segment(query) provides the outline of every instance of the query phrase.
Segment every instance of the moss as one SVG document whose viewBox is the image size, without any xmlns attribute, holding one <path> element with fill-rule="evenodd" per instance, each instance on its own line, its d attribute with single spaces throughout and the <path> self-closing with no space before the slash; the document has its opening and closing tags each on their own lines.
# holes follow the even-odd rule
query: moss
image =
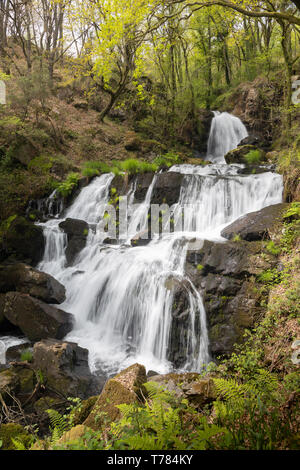
<svg viewBox="0 0 300 470">
<path fill-rule="evenodd" d="M 2 443 L 1 450 L 17 450 L 12 440 L 14 439 L 23 444 L 26 449 L 29 449 L 33 441 L 33 436 L 30 435 L 21 425 L 12 423 L 2 424 L 0 427 L 0 440 Z"/>
<path fill-rule="evenodd" d="M 72 422 L 74 426 L 76 426 L 82 424 L 88 417 L 97 401 L 99 397 L 97 396 L 93 396 L 84 401 L 80 404 L 79 408 L 75 408 L 74 412 L 72 412 Z"/>
<path fill-rule="evenodd" d="M 138 399 L 135 393 L 129 390 L 117 380 L 111 379 L 106 384 L 101 394 L 88 417 L 83 424 L 95 430 L 101 429 L 105 422 L 117 421 L 121 416 L 120 410 L 117 407 L 117 405 L 124 404 L 132 404 Z"/>
</svg>

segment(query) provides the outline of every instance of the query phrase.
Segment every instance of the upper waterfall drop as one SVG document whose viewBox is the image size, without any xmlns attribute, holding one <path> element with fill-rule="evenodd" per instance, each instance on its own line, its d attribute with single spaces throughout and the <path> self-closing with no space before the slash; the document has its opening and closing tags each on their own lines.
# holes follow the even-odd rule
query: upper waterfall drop
<svg viewBox="0 0 300 470">
<path fill-rule="evenodd" d="M 212 122 L 208 143 L 207 159 L 215 163 L 225 163 L 224 157 L 228 152 L 237 148 L 241 141 L 249 135 L 245 126 L 239 118 L 226 112 L 221 113 L 215 110 Z"/>
</svg>

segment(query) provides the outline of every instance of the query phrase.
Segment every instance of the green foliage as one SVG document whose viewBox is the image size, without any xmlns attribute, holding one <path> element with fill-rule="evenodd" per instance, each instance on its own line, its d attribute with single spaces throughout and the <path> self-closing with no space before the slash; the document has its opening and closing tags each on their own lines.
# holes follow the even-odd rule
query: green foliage
<svg viewBox="0 0 300 470">
<path fill-rule="evenodd" d="M 158 168 L 169 168 L 177 164 L 183 163 L 182 162 L 182 160 L 178 154 L 173 152 L 169 152 L 165 154 L 155 158 L 154 163 Z"/>
<path fill-rule="evenodd" d="M 20 358 L 22 362 L 32 362 L 33 356 L 33 354 L 31 350 L 24 350 L 26 351 L 22 351 Z"/>
<path fill-rule="evenodd" d="M 67 178 L 64 182 L 58 185 L 57 189 L 60 194 L 64 197 L 68 197 L 77 186 L 80 178 L 80 175 L 77 173 L 70 173 Z"/>
<path fill-rule="evenodd" d="M 55 445 L 57 442 L 68 429 L 69 431 L 70 425 L 66 417 L 66 416 L 61 415 L 58 411 L 50 409 L 46 411 L 49 416 L 50 420 L 51 441 L 50 439 L 51 446 Z"/>
<path fill-rule="evenodd" d="M 262 156 L 262 154 L 260 150 L 251 150 L 246 154 L 244 158 L 248 165 L 250 165 L 259 164 L 261 160 Z"/>
<path fill-rule="evenodd" d="M 279 255 L 281 251 L 280 247 L 276 246 L 274 242 L 273 241 L 269 241 L 266 246 L 266 250 L 270 253 L 275 256 Z"/>
<path fill-rule="evenodd" d="M 280 272 L 276 269 L 268 269 L 260 274 L 258 277 L 258 281 L 264 284 L 273 285 L 280 283 L 282 276 Z"/>
</svg>

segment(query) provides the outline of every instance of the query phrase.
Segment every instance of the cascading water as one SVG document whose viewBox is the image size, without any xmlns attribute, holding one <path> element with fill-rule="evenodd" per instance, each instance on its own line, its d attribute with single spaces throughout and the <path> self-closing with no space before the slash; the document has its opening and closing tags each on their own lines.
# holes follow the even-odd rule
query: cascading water
<svg viewBox="0 0 300 470">
<path fill-rule="evenodd" d="M 176 368 L 181 370 L 198 371 L 209 361 L 209 344 L 205 310 L 201 296 L 185 272 L 186 251 L 199 248 L 205 239 L 225 243 L 220 234 L 224 227 L 243 215 L 270 205 L 282 202 L 283 180 L 280 175 L 270 172 L 248 175 L 240 175 L 242 165 L 224 165 L 224 155 L 238 145 L 242 139 L 248 135 L 245 127 L 239 119 L 229 114 L 215 112 L 208 144 L 208 158 L 216 163 L 208 166 L 176 165 L 169 170 L 183 175 L 178 203 L 171 209 L 175 229 L 173 233 L 166 231 L 159 235 L 155 233 L 147 245 L 131 246 L 132 242 L 148 231 L 149 213 L 152 197 L 159 175 L 154 175 L 143 203 L 139 205 L 134 204 L 138 180 L 134 181 L 127 194 L 129 220 L 127 233 L 118 244 L 108 245 L 105 235 L 98 224 L 103 220 L 103 209 L 110 199 L 110 188 L 114 175 L 106 174 L 94 179 L 92 183 L 83 189 L 70 207 L 66 210 L 55 192 L 47 199 L 39 201 L 34 209 L 54 218 L 42 224 L 46 241 L 44 258 L 37 268 L 54 276 L 66 287 L 66 301 L 61 305 L 62 309 L 74 314 L 76 322 L 73 331 L 65 338 L 89 349 L 90 366 L 93 371 L 110 375 L 135 362 L 140 362 L 150 369 L 163 373 Z M 59 226 L 66 217 L 86 221 L 90 227 L 85 248 L 79 253 L 71 266 L 67 266 L 66 251 L 68 239 Z M 27 339 L 7 337 L 0 338 L 0 363 L 4 361 L 5 350 L 12 344 L 19 344 Z M 180 313 L 180 320 L 174 316 L 174 308 L 179 296 L 186 310 Z"/>
<path fill-rule="evenodd" d="M 237 148 L 241 141 L 248 136 L 247 129 L 239 118 L 226 112 L 221 113 L 215 110 L 213 120 L 212 122 L 208 144 L 207 160 L 211 161 L 214 163 L 225 163 L 224 156 L 230 151 Z"/>
<path fill-rule="evenodd" d="M 106 246 L 96 230 L 90 230 L 86 246 L 76 259 L 73 267 L 66 267 L 64 251 L 66 243 L 65 237 L 58 227 L 60 220 L 51 220 L 45 224 L 46 249 L 44 259 L 38 268 L 55 276 L 67 288 L 67 299 L 61 308 L 75 314 L 76 324 L 72 333 L 67 338 L 90 350 L 90 364 L 93 371 L 100 370 L 110 374 L 137 361 L 152 369 L 162 373 L 172 369 L 172 359 L 169 353 L 170 332 L 172 327 L 172 309 L 174 301 L 174 285 L 183 285 L 187 293 L 189 312 L 186 335 L 183 346 L 186 358 L 180 369 L 199 371 L 201 366 L 209 361 L 209 346 L 205 311 L 201 297 L 185 274 L 184 268 L 189 242 L 192 238 L 221 240 L 220 233 L 223 227 L 247 213 L 282 201 L 282 176 L 270 172 L 257 175 L 245 176 L 237 175 L 237 166 L 215 165 L 200 167 L 181 165 L 170 169 L 184 174 L 179 201 L 174 213 L 185 207 L 185 222 L 183 231 L 156 237 L 146 246 L 130 247 L 126 244 L 115 246 Z M 109 188 L 114 175 L 108 174 L 95 179 L 88 187 L 83 190 L 64 216 L 84 220 L 91 224 L 99 223 L 100 206 L 109 200 Z M 129 224 L 129 238 L 146 226 L 152 193 L 156 180 L 155 176 L 148 190 L 144 203 L 137 208 L 133 207 L 135 187 L 131 188 L 128 195 L 131 217 Z"/>
</svg>

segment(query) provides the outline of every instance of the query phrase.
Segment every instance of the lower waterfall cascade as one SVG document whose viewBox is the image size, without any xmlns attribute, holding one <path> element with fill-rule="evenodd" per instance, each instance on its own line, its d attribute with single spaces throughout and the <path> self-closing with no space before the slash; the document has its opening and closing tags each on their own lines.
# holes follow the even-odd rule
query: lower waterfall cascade
<svg viewBox="0 0 300 470">
<path fill-rule="evenodd" d="M 104 174 L 96 178 L 86 187 L 82 189 L 68 209 L 58 205 L 60 213 L 46 222 L 38 224 L 43 227 L 46 244 L 44 256 L 37 269 L 53 276 L 66 287 L 66 300 L 59 308 L 76 316 L 73 330 L 65 339 L 89 350 L 89 363 L 92 372 L 104 374 L 110 376 L 136 362 L 143 364 L 148 369 L 163 374 L 175 369 L 170 352 L 170 335 L 173 320 L 174 284 L 182 284 L 187 292 L 189 314 L 186 333 L 183 343 L 185 361 L 180 370 L 197 372 L 210 361 L 208 328 L 203 298 L 185 272 L 186 256 L 192 241 L 210 240 L 221 243 L 227 243 L 220 235 L 223 229 L 243 215 L 283 201 L 283 176 L 267 170 L 263 173 L 247 175 L 239 174 L 243 165 L 225 165 L 224 158 L 226 151 L 233 149 L 249 133 L 239 119 L 226 113 L 216 114 L 212 124 L 208 147 L 216 163 L 204 166 L 190 165 L 177 165 L 170 168 L 169 173 L 179 173 L 183 176 L 178 201 L 173 208 L 174 219 L 184 208 L 184 226 L 181 230 L 154 236 L 148 243 L 141 246 L 131 246 L 130 241 L 148 228 L 148 216 L 158 174 L 154 175 L 143 202 L 135 205 L 136 180 L 130 185 L 127 195 L 129 219 L 128 238 L 113 244 L 104 243 L 104 238 L 97 225 L 103 218 L 101 207 L 108 203 L 114 174 Z M 68 218 L 80 220 L 89 224 L 86 246 L 77 256 L 71 266 L 68 266 L 66 256 L 67 236 L 58 225 Z M 50 207 L 51 211 L 56 194 L 51 194 Z"/>
<path fill-rule="evenodd" d="M 200 294 L 186 276 L 184 270 L 188 242 L 195 237 L 223 242 L 220 232 L 224 227 L 245 214 L 282 201 L 283 182 L 281 176 L 270 172 L 248 176 L 238 176 L 236 166 L 219 165 L 199 166 L 180 165 L 170 169 L 184 175 L 177 207 L 188 206 L 184 231 L 164 235 L 154 238 L 145 246 L 132 247 L 125 243 L 113 246 L 106 245 L 96 232 L 90 229 L 86 246 L 78 256 L 73 266 L 67 268 L 65 256 L 66 238 L 58 226 L 62 219 L 51 220 L 44 225 L 46 244 L 45 257 L 37 268 L 52 275 L 66 287 L 68 297 L 61 308 L 75 315 L 76 325 L 66 339 L 90 350 L 90 367 L 94 372 L 100 370 L 107 374 L 112 374 L 136 362 L 144 364 L 146 368 L 162 373 L 172 370 L 173 366 L 168 357 L 168 346 L 172 320 L 172 308 L 174 293 L 167 282 L 171 277 L 179 282 L 185 280 L 188 287 L 189 308 L 190 312 L 188 334 L 186 345 L 186 361 L 182 369 L 188 371 L 198 371 L 210 360 L 205 308 Z M 64 216 L 86 221 L 90 224 L 98 223 L 97 206 L 109 200 L 109 190 L 114 174 L 106 174 L 96 178 L 88 187 L 84 188 Z M 134 210 L 129 224 L 129 234 L 133 235 L 132 225 L 137 228 L 136 233 L 140 232 L 147 217 L 156 176 L 149 188 L 144 203 Z M 134 187 L 130 191 L 129 201 L 134 201 Z"/>
</svg>

